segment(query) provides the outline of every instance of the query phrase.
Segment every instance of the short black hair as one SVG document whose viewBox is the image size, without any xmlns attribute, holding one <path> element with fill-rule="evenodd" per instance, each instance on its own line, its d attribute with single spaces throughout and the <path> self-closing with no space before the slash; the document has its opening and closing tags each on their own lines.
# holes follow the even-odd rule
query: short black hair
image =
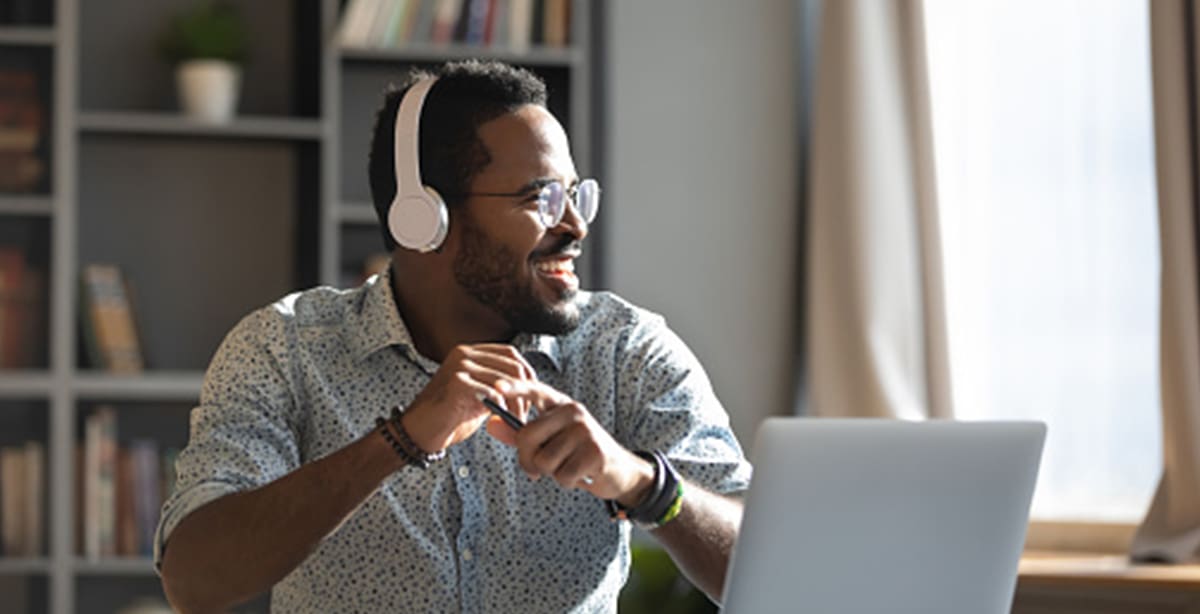
<svg viewBox="0 0 1200 614">
<path fill-rule="evenodd" d="M 376 115 L 368 162 L 368 174 L 373 203 L 380 221 L 384 243 L 389 253 L 397 246 L 388 228 L 387 213 L 396 192 L 394 152 L 394 135 L 396 115 L 403 96 L 414 84 L 426 78 L 437 76 L 438 80 L 428 93 L 422 109 L 419 130 L 419 169 L 423 183 L 436 189 L 445 199 L 447 206 L 452 207 L 460 203 L 475 175 L 491 162 L 490 154 L 478 136 L 478 126 L 527 104 L 546 107 L 547 87 L 542 79 L 525 69 L 494 61 L 468 60 L 444 64 L 432 71 L 412 70 L 400 87 L 390 86 Z"/>
</svg>

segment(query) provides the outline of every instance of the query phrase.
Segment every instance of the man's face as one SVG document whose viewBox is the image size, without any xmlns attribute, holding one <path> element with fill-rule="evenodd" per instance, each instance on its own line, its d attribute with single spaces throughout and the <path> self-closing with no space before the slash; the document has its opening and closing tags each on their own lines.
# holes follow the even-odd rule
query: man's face
<svg viewBox="0 0 1200 614">
<path fill-rule="evenodd" d="M 517 331 L 542 334 L 563 334 L 577 327 L 580 313 L 573 299 L 579 287 L 573 264 L 588 229 L 573 207 L 568 207 L 561 223 L 546 229 L 540 220 L 536 200 L 540 188 L 554 179 L 569 187 L 578 182 L 564 129 L 545 108 L 528 105 L 479 126 L 479 137 L 490 153 L 491 163 L 473 178 L 470 193 L 520 193 L 520 196 L 470 196 L 452 218 L 452 229 L 456 224 L 460 239 L 453 266 L 456 282 L 476 301 L 494 310 Z"/>
</svg>

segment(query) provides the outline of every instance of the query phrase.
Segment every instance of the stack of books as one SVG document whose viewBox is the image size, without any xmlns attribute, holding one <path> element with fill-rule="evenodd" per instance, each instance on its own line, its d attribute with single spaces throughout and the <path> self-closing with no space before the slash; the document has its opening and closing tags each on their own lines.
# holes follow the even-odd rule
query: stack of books
<svg viewBox="0 0 1200 614">
<path fill-rule="evenodd" d="M 343 14 L 339 29 L 339 42 L 344 47 L 386 48 L 428 44 L 441 45 L 455 43 L 459 44 L 507 49 L 517 52 L 527 51 L 531 46 L 564 47 L 570 43 L 570 0 L 350 0 Z"/>
<path fill-rule="evenodd" d="M 43 78 L 33 61 L 26 61 L 22 54 L 11 54 L 0 65 L 0 192 L 11 193 L 44 192 L 48 190 L 46 153 L 45 147 L 48 102 L 41 97 L 42 84 L 38 81 Z"/>
<path fill-rule="evenodd" d="M 101 406 L 85 419 L 83 444 L 77 452 L 79 471 L 77 494 L 77 531 L 80 537 L 80 549 L 86 558 L 152 556 L 153 540 L 164 498 L 174 489 L 174 464 L 179 450 L 170 448 L 160 453 L 158 442 L 148 439 L 135 439 L 122 446 L 118 442 L 117 411 L 113 406 Z"/>
</svg>

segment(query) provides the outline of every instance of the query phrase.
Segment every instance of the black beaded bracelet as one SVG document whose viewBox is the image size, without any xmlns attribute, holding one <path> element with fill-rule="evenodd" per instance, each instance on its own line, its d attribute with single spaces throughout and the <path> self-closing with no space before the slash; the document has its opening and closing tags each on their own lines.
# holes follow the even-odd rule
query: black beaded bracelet
<svg viewBox="0 0 1200 614">
<path fill-rule="evenodd" d="M 415 444 L 409 436 L 400 419 L 402 415 L 398 408 L 393 408 L 391 419 L 377 418 L 376 424 L 384 438 L 388 442 L 401 458 L 411 465 L 425 469 L 446 456 L 446 451 L 442 450 L 434 453 L 428 453 Z M 389 423 L 395 429 L 389 427 Z"/>
<path fill-rule="evenodd" d="M 387 422 L 384 418 L 380 417 L 376 419 L 376 427 L 382 436 L 398 455 L 404 460 L 406 464 L 417 466 L 421 466 L 420 459 L 413 456 L 397 441 L 387 424 Z"/>
</svg>

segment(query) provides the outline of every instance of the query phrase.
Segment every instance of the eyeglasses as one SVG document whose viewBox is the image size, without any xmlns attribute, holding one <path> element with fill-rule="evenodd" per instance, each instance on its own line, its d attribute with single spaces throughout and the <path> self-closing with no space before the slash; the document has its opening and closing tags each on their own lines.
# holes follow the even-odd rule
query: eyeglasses
<svg viewBox="0 0 1200 614">
<path fill-rule="evenodd" d="M 581 181 L 572 188 L 568 189 L 559 181 L 551 181 L 540 188 L 535 196 L 529 191 L 512 193 L 480 192 L 463 193 L 462 196 L 516 197 L 529 196 L 532 202 L 537 202 L 540 220 L 546 228 L 552 228 L 560 223 L 565 214 L 567 200 L 571 202 L 579 216 L 590 225 L 597 215 L 600 197 L 600 188 L 597 180 L 589 178 Z"/>
</svg>

